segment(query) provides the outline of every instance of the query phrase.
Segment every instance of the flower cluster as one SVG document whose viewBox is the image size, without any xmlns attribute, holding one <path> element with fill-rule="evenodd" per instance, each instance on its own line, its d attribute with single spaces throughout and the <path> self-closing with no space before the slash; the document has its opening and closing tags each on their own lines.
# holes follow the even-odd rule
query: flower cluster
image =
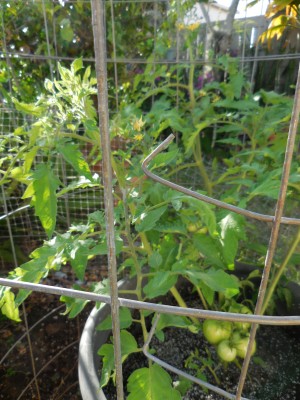
<svg viewBox="0 0 300 400">
<path fill-rule="evenodd" d="M 177 25 L 177 29 L 180 31 L 185 30 L 194 31 L 200 26 L 200 22 L 194 22 L 194 23 L 186 25 L 182 23 L 178 23 Z"/>
</svg>

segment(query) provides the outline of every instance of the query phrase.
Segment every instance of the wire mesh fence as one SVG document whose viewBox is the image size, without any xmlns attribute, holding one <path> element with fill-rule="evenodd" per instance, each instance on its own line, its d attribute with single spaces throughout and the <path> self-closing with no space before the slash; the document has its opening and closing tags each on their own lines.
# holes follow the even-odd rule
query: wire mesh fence
<svg viewBox="0 0 300 400">
<path fill-rule="evenodd" d="M 228 398 L 240 399 L 249 363 L 258 324 L 300 325 L 299 317 L 260 317 L 262 305 L 281 225 L 300 225 L 297 210 L 288 217 L 283 216 L 284 202 L 297 125 L 299 94 L 296 90 L 294 109 L 280 194 L 276 202 L 275 214 L 262 217 L 273 226 L 255 315 L 251 316 L 171 307 L 127 300 L 118 298 L 116 266 L 112 188 L 108 123 L 108 116 L 116 117 L 129 96 L 131 88 L 137 88 L 148 74 L 149 100 L 144 107 L 144 113 L 155 104 L 156 89 L 161 83 L 169 80 L 172 87 L 170 76 L 187 87 L 189 71 L 194 68 L 194 84 L 200 92 L 206 83 L 226 79 L 222 71 L 214 68 L 217 58 L 225 53 L 238 58 L 240 68 L 247 77 L 253 91 L 261 89 L 293 93 L 297 75 L 299 37 L 293 32 L 287 38 L 285 33 L 282 40 L 287 40 L 288 45 L 283 49 L 282 42 L 270 48 L 256 40 L 268 25 L 264 16 L 249 17 L 247 8 L 236 18 L 232 28 L 234 33 L 226 36 L 228 27 L 230 10 L 212 3 L 204 4 L 194 1 L 181 2 L 164 0 L 140 1 L 65 1 L 34 0 L 30 1 L 2 1 L 1 31 L 0 36 L 2 45 L 0 62 L 3 69 L 2 99 L 0 120 L 1 138 L 14 137 L 14 132 L 21 126 L 32 126 L 35 118 L 16 110 L 10 100 L 10 96 L 17 96 L 21 101 L 33 102 L 43 89 L 44 78 L 59 79 L 58 61 L 66 66 L 79 57 L 98 72 L 98 89 L 99 113 L 103 158 L 106 157 L 103 171 L 98 153 L 94 153 L 87 143 L 81 150 L 93 173 L 100 174 L 105 189 L 98 186 L 85 188 L 73 193 L 69 192 L 59 198 L 57 205 L 57 231 L 62 233 L 72 225 L 82 224 L 94 211 L 106 208 L 107 237 L 111 251 L 108 261 L 111 286 L 111 297 L 51 286 L 13 282 L 1 278 L 1 284 L 15 287 L 111 304 L 114 323 L 113 327 L 117 380 L 118 399 L 123 399 L 120 338 L 118 316 L 120 306 L 193 317 L 246 322 L 252 323 L 249 345 L 236 395 L 231 394 L 200 381 L 202 385 Z M 37 242 L 42 242 L 46 237 L 40 221 L 28 203 L 20 198 L 26 187 L 21 182 L 3 186 L 1 205 L 0 236 L 2 240 L 1 254 L 2 270 L 18 266 L 35 247 Z M 74 172 L 61 157 L 56 156 L 55 173 L 66 187 L 74 180 Z M 198 188 L 204 177 L 189 170 L 176 175 L 176 182 L 187 187 Z M 2 148 L 1 153 L 15 155 L 18 145 L 15 138 Z M 41 398 L 34 358 L 31 354 L 33 378 L 37 398 Z M 190 196 L 224 207 L 223 202 L 187 191 Z M 246 213 L 249 218 L 259 217 L 260 205 L 256 213 L 232 206 L 230 211 Z M 126 139 L 119 138 L 111 144 L 117 150 L 126 150 L 127 144 Z M 182 100 L 187 101 L 177 90 L 176 107 Z M 149 339 L 144 348 L 145 355 L 150 358 L 147 348 L 152 337 L 149 333 Z M 44 164 L 44 157 L 37 157 L 35 163 L 39 165 Z M 187 32 L 192 42 L 190 48 L 186 44 Z M 80 126 L 75 134 L 81 135 L 84 129 Z M 155 358 L 156 362 L 167 368 L 159 359 Z M 161 129 L 162 137 L 169 131 Z M 29 385 L 18 397 L 25 395 Z M 104 68 L 108 75 L 105 80 Z M 66 346 L 74 346 L 75 341 Z"/>
</svg>

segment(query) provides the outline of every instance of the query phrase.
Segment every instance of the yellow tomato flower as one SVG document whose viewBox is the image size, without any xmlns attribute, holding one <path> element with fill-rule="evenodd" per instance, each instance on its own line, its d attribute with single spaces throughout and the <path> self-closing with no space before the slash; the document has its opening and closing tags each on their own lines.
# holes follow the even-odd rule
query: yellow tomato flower
<svg viewBox="0 0 300 400">
<path fill-rule="evenodd" d="M 177 23 L 177 28 L 180 32 L 181 31 L 185 29 L 185 25 L 182 23 Z"/>
<path fill-rule="evenodd" d="M 212 100 L 213 104 L 214 103 L 220 100 L 222 98 L 220 96 L 216 95 L 215 94 Z"/>
<path fill-rule="evenodd" d="M 187 28 L 189 31 L 195 31 L 200 25 L 200 23 L 199 22 L 195 22 L 195 23 L 188 25 Z"/>
<path fill-rule="evenodd" d="M 143 135 L 142 134 L 138 134 L 134 136 L 134 138 L 135 140 L 140 142 L 141 141 L 143 140 Z"/>
<path fill-rule="evenodd" d="M 142 119 L 142 117 L 139 117 L 141 118 L 135 120 L 133 124 L 133 128 L 137 131 L 140 132 L 143 127 L 145 123 Z"/>
</svg>

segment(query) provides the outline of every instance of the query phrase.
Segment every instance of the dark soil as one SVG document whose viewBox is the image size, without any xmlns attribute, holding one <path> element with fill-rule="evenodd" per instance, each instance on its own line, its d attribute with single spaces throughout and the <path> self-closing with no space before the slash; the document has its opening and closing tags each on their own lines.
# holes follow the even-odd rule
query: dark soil
<svg viewBox="0 0 300 400">
<path fill-rule="evenodd" d="M 244 389 L 243 396 L 253 400 L 300 400 L 300 353 L 299 338 L 300 330 L 294 328 L 262 327 L 258 330 L 257 343 L 258 349 L 254 358 L 250 364 L 248 376 Z M 160 344 L 155 337 L 152 342 L 152 346 L 156 351 L 156 357 L 195 376 L 195 370 L 184 367 L 184 363 L 191 351 L 198 349 L 200 356 L 207 358 L 205 350 L 205 344 L 211 349 L 212 359 L 219 363 L 214 349 L 208 345 L 200 334 L 196 335 L 186 330 L 173 328 L 165 330 L 165 341 Z M 222 383 L 220 387 L 233 394 L 236 392 L 240 369 L 231 362 L 227 368 L 221 367 L 217 369 L 216 374 Z M 183 400 L 224 400 L 224 398 L 212 392 L 206 392 L 196 384 L 184 395 Z M 125 364 L 123 368 L 125 379 L 136 369 L 147 366 L 147 362 L 142 354 L 131 356 Z M 111 384 L 106 392 L 108 400 L 116 400 L 115 389 Z M 207 381 L 216 385 L 213 377 L 210 373 L 206 372 Z M 170 373 L 174 382 L 178 381 L 178 376 Z"/>
<path fill-rule="evenodd" d="M 22 323 L 13 323 L 2 316 L 0 320 L 0 360 L 15 345 L 11 352 L 0 365 L 0 399 L 11 400 L 30 400 L 34 399 L 47 400 L 81 400 L 79 388 L 77 366 L 78 368 L 78 353 L 79 341 L 83 327 L 93 304 L 88 304 L 82 313 L 73 320 L 62 314 L 65 310 L 65 306 L 59 301 L 59 297 L 35 292 L 26 300 L 25 305 L 29 328 L 32 328 L 30 335 L 32 350 L 37 378 L 37 386 L 34 380 L 30 350 L 27 337 L 17 341 L 26 331 L 23 312 L 21 312 Z M 51 276 L 41 283 L 58 286 L 71 287 L 74 278 L 67 267 Z M 106 267 L 89 267 L 87 274 L 87 281 L 99 281 L 105 274 Z"/>
<path fill-rule="evenodd" d="M 252 400 L 300 400 L 300 327 L 289 327 L 267 326 L 260 325 L 256 336 L 257 350 L 250 363 L 247 378 L 242 396 Z M 226 368 L 220 364 L 217 354 L 213 346 L 209 345 L 201 333 L 195 334 L 185 329 L 169 328 L 165 331 L 165 339 L 162 343 L 154 336 L 150 347 L 155 350 L 156 357 L 196 377 L 196 370 L 184 365 L 191 352 L 199 351 L 199 357 L 208 358 L 207 349 L 209 350 L 212 359 L 217 367 L 216 373 L 222 384 L 218 386 L 232 394 L 236 393 L 240 372 L 239 367 L 233 363 L 229 363 Z M 183 400 L 225 400 L 222 396 L 210 391 L 206 391 L 197 384 L 193 384 L 183 397 Z M 125 391 L 127 379 L 134 370 L 148 365 L 145 356 L 141 353 L 136 353 L 128 358 L 123 367 Z M 116 400 L 115 388 L 111 383 L 104 391 L 108 400 Z M 204 370 L 208 382 L 217 386 L 213 376 L 209 371 Z M 177 375 L 170 373 L 175 387 L 179 380 Z M 139 335 L 139 346 L 143 345 L 141 337 Z M 137 332 L 133 333 L 137 338 Z M 199 361 L 199 366 L 203 365 Z"/>
</svg>

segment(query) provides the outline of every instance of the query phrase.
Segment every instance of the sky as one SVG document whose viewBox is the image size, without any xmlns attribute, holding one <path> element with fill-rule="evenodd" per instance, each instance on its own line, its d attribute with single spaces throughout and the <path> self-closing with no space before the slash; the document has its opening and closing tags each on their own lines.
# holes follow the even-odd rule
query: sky
<svg viewBox="0 0 300 400">
<path fill-rule="evenodd" d="M 247 17 L 251 17 L 259 15 L 264 14 L 266 9 L 269 2 L 269 0 L 260 0 L 255 6 L 246 9 L 246 5 L 252 1 L 253 0 L 240 0 L 238 11 L 239 11 L 238 17 L 241 18 L 245 17 L 245 12 L 247 16 Z M 217 0 L 216 2 L 227 7 L 229 7 L 231 3 L 231 0 Z"/>
</svg>

